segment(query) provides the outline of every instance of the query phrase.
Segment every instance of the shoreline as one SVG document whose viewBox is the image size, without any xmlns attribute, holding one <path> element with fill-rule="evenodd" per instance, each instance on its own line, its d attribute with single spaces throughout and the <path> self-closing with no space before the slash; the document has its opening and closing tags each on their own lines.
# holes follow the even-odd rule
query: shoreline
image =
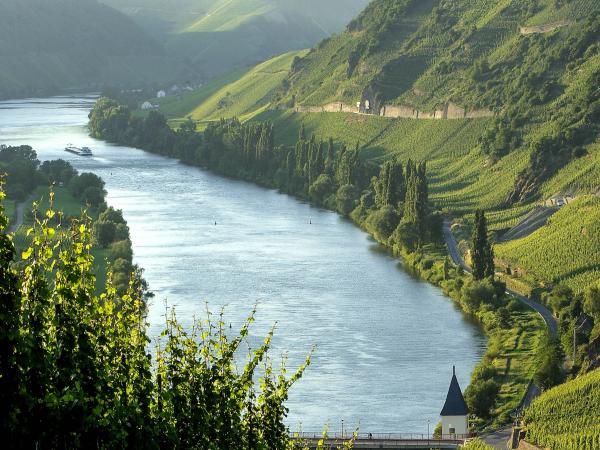
<svg viewBox="0 0 600 450">
<path fill-rule="evenodd" d="M 453 297 L 441 283 L 432 281 L 431 271 L 423 270 L 415 260 L 416 253 L 410 253 L 392 247 L 383 242 L 353 218 L 344 216 L 337 211 L 322 205 L 317 204 L 308 198 L 285 191 L 272 184 L 258 181 L 249 177 L 238 177 L 196 164 L 192 164 L 176 157 L 161 154 L 164 157 L 175 160 L 184 165 L 198 168 L 218 176 L 233 180 L 246 182 L 265 189 L 272 189 L 315 207 L 321 208 L 335 213 L 351 222 L 355 226 L 363 231 L 395 259 L 403 264 L 403 268 L 409 275 L 417 277 L 440 289 L 444 296 L 455 303 L 460 309 L 464 317 L 474 321 L 482 333 L 487 339 L 486 350 L 482 358 L 475 368 L 473 373 L 477 372 L 478 368 L 488 362 L 490 358 L 491 349 L 495 334 L 487 331 L 481 319 L 467 312 L 460 303 L 459 298 Z M 523 383 L 522 390 L 519 394 L 515 407 L 510 409 L 511 412 L 519 406 L 527 396 L 531 377 L 527 378 L 527 384 Z M 434 257 L 437 262 L 441 261 L 437 253 L 424 253 L 424 255 Z M 457 274 L 449 279 L 464 281 L 465 277 Z M 133 147 L 143 151 L 154 154 L 160 153 L 139 147 Z M 498 426 L 507 423 L 508 419 L 504 417 L 497 424 Z M 448 251 L 444 250 L 444 257 Z M 106 142 L 111 142 L 104 139 L 100 139 Z M 537 335 L 537 329 L 533 333 Z M 534 355 L 529 355 L 530 359 Z M 535 352 L 535 349 L 529 350 Z M 439 250 L 439 246 L 435 248 Z"/>
</svg>

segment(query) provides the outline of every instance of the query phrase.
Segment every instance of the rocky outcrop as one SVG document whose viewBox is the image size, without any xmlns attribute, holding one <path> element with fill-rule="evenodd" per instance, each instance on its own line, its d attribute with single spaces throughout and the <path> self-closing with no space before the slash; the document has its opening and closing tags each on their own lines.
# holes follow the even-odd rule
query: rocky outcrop
<svg viewBox="0 0 600 450">
<path fill-rule="evenodd" d="M 559 21 L 542 25 L 536 26 L 520 27 L 520 34 L 524 35 L 535 34 L 541 34 L 550 32 L 555 30 L 572 24 L 574 22 L 567 20 L 562 20 L 564 21 Z"/>
</svg>

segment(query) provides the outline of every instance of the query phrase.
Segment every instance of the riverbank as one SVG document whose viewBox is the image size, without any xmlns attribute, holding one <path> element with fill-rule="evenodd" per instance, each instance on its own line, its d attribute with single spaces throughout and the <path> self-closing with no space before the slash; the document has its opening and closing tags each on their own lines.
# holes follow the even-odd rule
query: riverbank
<svg viewBox="0 0 600 450">
<path fill-rule="evenodd" d="M 427 233 L 429 241 L 418 247 L 418 251 L 407 251 L 405 246 L 389 240 L 392 229 L 382 235 L 380 229 L 394 214 L 393 210 L 382 210 L 376 214 L 368 214 L 367 202 L 374 202 L 362 195 L 360 186 L 368 186 L 372 176 L 379 172 L 379 167 L 362 164 L 354 151 L 334 150 L 331 141 L 325 158 L 323 144 L 305 139 L 302 133 L 295 151 L 274 145 L 272 128 L 269 124 L 242 126 L 237 121 L 223 122 L 209 129 L 202 137 L 191 127 L 183 127 L 177 132 L 170 131 L 161 115 L 151 114 L 145 119 L 135 119 L 135 129 L 119 128 L 124 124 L 129 127 L 128 111 L 104 98 L 91 115 L 90 128 L 93 136 L 139 147 L 163 155 L 177 158 L 186 163 L 203 167 L 220 174 L 253 182 L 266 187 L 280 189 L 283 183 L 286 187 L 285 192 L 348 216 L 357 224 L 398 256 L 404 257 L 405 266 L 426 280 L 440 287 L 463 311 L 477 320 L 490 338 L 486 355 L 474 373 L 467 397 L 474 405 L 478 397 L 487 397 L 487 404 L 478 408 L 481 418 L 477 426 L 484 427 L 510 421 L 510 413 L 520 404 L 536 366 L 537 342 L 543 331 L 543 324 L 534 312 L 521 310 L 519 302 L 512 303 L 504 297 L 504 286 L 500 291 L 490 283 L 481 285 L 472 281 L 461 271 L 448 264 L 443 239 L 435 235 L 435 226 L 430 230 L 423 228 L 422 232 Z M 330 176 L 321 172 L 331 170 L 339 189 L 332 189 Z M 143 131 L 146 122 L 152 122 L 152 134 Z M 425 173 L 424 167 L 415 168 L 421 178 Z M 416 203 L 417 213 L 426 205 Z M 493 386 L 493 394 L 484 390 Z"/>
<path fill-rule="evenodd" d="M 123 294 L 128 288 L 131 272 L 139 273 L 139 269 L 133 264 L 132 244 L 129 235 L 129 229 L 120 212 L 107 206 L 103 180 L 90 173 L 79 174 L 70 164 L 62 160 L 46 161 L 42 164 L 26 147 L 4 147 L 3 151 L 14 154 L 16 159 L 34 157 L 32 164 L 36 168 L 32 175 L 35 180 L 33 191 L 27 194 L 26 200 L 16 203 L 14 211 L 10 212 L 8 232 L 12 234 L 17 256 L 17 264 L 20 264 L 20 255 L 33 245 L 30 230 L 40 226 L 40 221 L 47 220 L 49 226 L 53 228 L 53 234 L 47 238 L 57 242 L 70 242 L 73 225 L 80 224 L 88 226 L 93 237 L 93 244 L 89 250 L 93 257 L 92 271 L 96 277 L 96 292 L 100 293 L 106 288 L 108 272 L 112 273 L 112 282 L 118 293 Z M 6 168 L 10 177 L 14 178 L 13 166 L 9 164 Z"/>
</svg>

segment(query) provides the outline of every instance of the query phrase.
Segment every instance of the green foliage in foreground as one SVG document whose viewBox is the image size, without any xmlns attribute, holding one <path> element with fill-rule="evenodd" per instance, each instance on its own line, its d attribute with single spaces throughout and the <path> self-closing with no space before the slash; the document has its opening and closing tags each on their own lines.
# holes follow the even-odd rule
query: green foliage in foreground
<svg viewBox="0 0 600 450">
<path fill-rule="evenodd" d="M 240 367 L 240 353 L 245 346 L 253 314 L 237 336 L 228 336 L 222 319 L 199 321 L 189 330 L 184 330 L 172 312 L 167 318 L 165 330 L 153 356 L 149 354 L 143 283 L 134 272 L 124 295 L 117 293 L 110 273 L 105 289 L 99 296 L 95 294 L 95 278 L 92 272 L 92 242 L 91 225 L 85 217 L 66 231 L 52 221 L 56 213 L 50 208 L 28 231 L 29 246 L 20 256 L 20 265 L 12 265 L 15 252 L 11 237 L 5 234 L 7 222 L 0 205 L 0 430 L 11 448 L 189 448 L 220 450 L 236 448 L 269 449 L 292 449 L 283 420 L 287 412 L 284 404 L 290 387 L 302 374 L 309 360 L 288 379 L 283 368 L 277 373 L 267 358 L 272 332 L 259 347 L 250 351 L 245 363 Z M 63 231 L 70 239 L 62 239 Z"/>
<path fill-rule="evenodd" d="M 463 450 L 494 450 L 494 447 L 488 445 L 479 439 L 475 439 L 460 448 Z"/>
<path fill-rule="evenodd" d="M 552 448 L 554 450 L 595 450 L 600 448 L 600 368 L 595 371 L 552 389 L 538 397 L 525 412 L 524 421 L 527 431 L 527 440 L 540 446 Z"/>
</svg>

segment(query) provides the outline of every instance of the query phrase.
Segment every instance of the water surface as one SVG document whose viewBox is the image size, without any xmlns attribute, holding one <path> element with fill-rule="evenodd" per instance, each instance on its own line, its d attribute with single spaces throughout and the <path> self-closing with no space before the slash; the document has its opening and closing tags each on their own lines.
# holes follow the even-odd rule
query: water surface
<svg viewBox="0 0 600 450">
<path fill-rule="evenodd" d="M 290 428 L 317 431 L 328 421 L 334 430 L 359 424 L 362 432 L 426 432 L 428 419 L 434 427 L 444 401 L 454 364 L 460 383 L 466 388 L 471 372 L 485 350 L 485 338 L 439 290 L 410 276 L 363 232 L 334 213 L 315 208 L 293 198 L 243 182 L 234 181 L 136 149 L 116 146 L 89 138 L 85 126 L 94 99 L 61 97 L 0 102 L 0 144 L 27 144 L 33 146 L 41 160 L 62 158 L 71 162 L 78 170 L 96 173 L 106 181 L 109 205 L 122 209 L 130 227 L 136 262 L 146 270 L 145 275 L 156 296 L 149 308 L 150 333 L 155 337 L 163 327 L 165 302 L 176 306 L 179 318 L 189 324 L 193 317 L 204 317 L 206 302 L 214 312 L 226 305 L 226 321 L 238 328 L 255 303 L 259 305 L 253 336 L 262 336 L 277 322 L 273 356 L 288 352 L 290 366 L 296 367 L 315 344 L 317 349 L 306 375 L 293 389 L 288 403 Z M 80 158 L 62 150 L 69 143 L 93 148 L 94 158 Z"/>
</svg>

